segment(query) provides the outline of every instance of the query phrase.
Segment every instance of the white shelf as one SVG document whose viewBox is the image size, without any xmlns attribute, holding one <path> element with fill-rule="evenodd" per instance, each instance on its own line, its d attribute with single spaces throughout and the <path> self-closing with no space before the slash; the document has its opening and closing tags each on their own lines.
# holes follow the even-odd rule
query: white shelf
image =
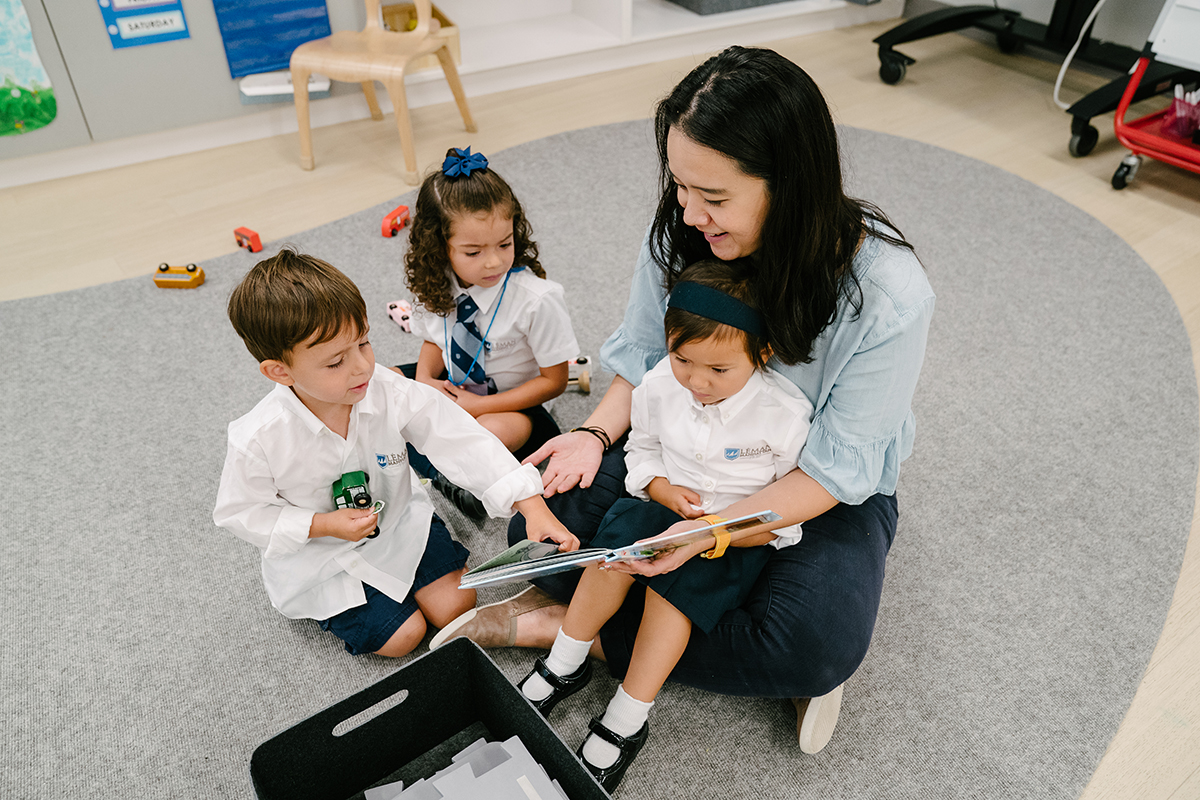
<svg viewBox="0 0 1200 800">
<path fill-rule="evenodd" d="M 509 22 L 486 27 L 462 27 L 459 34 L 463 59 L 459 73 L 467 75 L 505 67 L 563 57 L 615 47 L 622 43 L 620 37 L 577 15 L 571 14 L 561 14 L 552 16 Z"/>
<path fill-rule="evenodd" d="M 580 56 L 608 51 L 614 60 L 609 69 L 693 53 L 697 49 L 735 43 L 749 44 L 872 21 L 901 17 L 904 0 L 886 0 L 866 7 L 843 0 L 792 0 L 718 14 L 700 15 L 666 0 L 504 0 L 438 0 L 437 5 L 458 26 L 462 56 L 460 71 L 463 77 L 557 60 L 576 60 Z M 631 58 L 628 53 L 641 43 L 674 40 L 675 46 Z M 566 73 L 546 77 L 551 80 L 581 74 L 565 63 Z M 440 76 L 439 70 L 430 70 L 431 75 L 414 74 L 414 80 Z"/>
<path fill-rule="evenodd" d="M 666 0 L 631 0 L 632 12 L 632 38 L 638 40 L 661 38 L 717 29 L 726 29 L 731 27 L 844 9 L 849 4 L 843 0 L 794 0 L 710 15 L 701 15 Z"/>
</svg>

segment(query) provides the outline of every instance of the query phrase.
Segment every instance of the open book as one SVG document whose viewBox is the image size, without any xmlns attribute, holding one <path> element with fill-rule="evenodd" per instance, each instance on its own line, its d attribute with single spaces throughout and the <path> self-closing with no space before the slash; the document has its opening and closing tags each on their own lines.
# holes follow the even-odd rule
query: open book
<svg viewBox="0 0 1200 800">
<path fill-rule="evenodd" d="M 728 520 L 707 526 L 673 534 L 665 534 L 614 549 L 590 548 L 560 553 L 557 543 L 549 542 L 522 541 L 497 556 L 465 573 L 459 585 L 463 589 L 507 583 L 584 567 L 589 564 L 603 561 L 607 563 L 652 559 L 685 545 L 714 536 L 713 529 L 722 528 L 731 533 L 755 526 L 781 520 L 780 516 L 769 510 Z"/>
</svg>

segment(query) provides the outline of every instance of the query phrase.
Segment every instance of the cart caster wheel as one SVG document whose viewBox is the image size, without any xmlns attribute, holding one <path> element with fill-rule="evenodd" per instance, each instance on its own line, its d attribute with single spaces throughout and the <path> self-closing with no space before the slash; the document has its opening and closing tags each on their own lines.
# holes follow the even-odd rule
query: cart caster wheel
<svg viewBox="0 0 1200 800">
<path fill-rule="evenodd" d="M 1125 158 L 1117 169 L 1112 178 L 1111 183 L 1114 189 L 1120 190 L 1126 187 L 1134 178 L 1140 165 L 1141 161 L 1140 157 L 1134 155 L 1130 155 Z"/>
<path fill-rule="evenodd" d="M 996 34 L 998 50 L 1005 54 L 1012 54 L 1018 52 L 1022 47 L 1022 41 L 1009 29 L 1005 29 Z"/>
<path fill-rule="evenodd" d="M 1083 128 L 1081 132 L 1073 134 L 1070 140 L 1068 148 L 1069 152 L 1072 156 L 1077 158 L 1086 156 L 1093 150 L 1098 141 L 1098 131 L 1094 126 L 1088 125 Z"/>
<path fill-rule="evenodd" d="M 890 85 L 896 85 L 904 79 L 906 72 L 906 64 L 904 59 L 893 56 L 889 57 L 881 56 L 881 61 L 879 71 L 879 76 L 884 83 Z"/>
</svg>

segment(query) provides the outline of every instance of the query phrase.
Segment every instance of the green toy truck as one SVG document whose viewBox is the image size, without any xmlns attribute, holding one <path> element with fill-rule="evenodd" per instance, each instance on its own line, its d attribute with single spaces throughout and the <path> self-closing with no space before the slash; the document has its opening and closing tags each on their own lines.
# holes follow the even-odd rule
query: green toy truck
<svg viewBox="0 0 1200 800">
<path fill-rule="evenodd" d="M 369 478 L 362 470 L 346 473 L 333 483 L 332 490 L 335 510 L 347 508 L 366 509 L 372 507 L 372 500 L 367 487 Z M 375 531 L 366 538 L 373 538 L 379 535 L 379 529 L 377 525 Z"/>
<path fill-rule="evenodd" d="M 368 478 L 364 472 L 360 471 L 345 473 L 341 478 L 334 482 L 332 489 L 335 509 L 352 508 L 369 508 L 372 504 L 372 499 L 367 488 Z"/>
</svg>

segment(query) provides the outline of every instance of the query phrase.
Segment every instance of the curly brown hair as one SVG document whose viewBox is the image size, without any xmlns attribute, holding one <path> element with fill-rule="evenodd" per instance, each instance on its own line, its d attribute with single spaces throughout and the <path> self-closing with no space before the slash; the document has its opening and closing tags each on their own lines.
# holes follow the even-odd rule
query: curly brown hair
<svg viewBox="0 0 1200 800">
<path fill-rule="evenodd" d="M 451 226 L 455 218 L 466 214 L 487 213 L 497 210 L 507 213 L 513 221 L 514 266 L 524 266 L 540 278 L 547 277 L 538 259 L 538 247 L 531 237 L 531 227 L 520 204 L 508 183 L 491 168 L 475 169 L 467 176 L 447 177 L 439 168 L 425 178 L 419 190 L 409 234 L 409 248 L 404 257 L 405 278 L 409 288 L 424 307 L 435 314 L 446 315 L 454 311 L 455 305 L 449 273 L 449 255 L 448 240 L 452 234 Z M 455 155 L 456 149 L 451 147 L 446 156 Z"/>
</svg>

